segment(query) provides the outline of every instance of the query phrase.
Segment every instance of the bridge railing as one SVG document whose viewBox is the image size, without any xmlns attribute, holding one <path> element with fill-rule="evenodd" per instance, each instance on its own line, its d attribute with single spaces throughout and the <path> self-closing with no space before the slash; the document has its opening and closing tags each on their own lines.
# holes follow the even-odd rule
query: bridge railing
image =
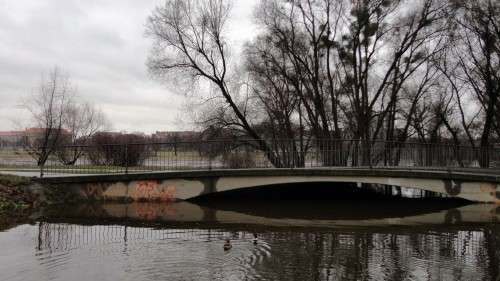
<svg viewBox="0 0 500 281">
<path fill-rule="evenodd" d="M 21 149 L 15 150 L 0 150 L 0 169 L 8 169 L 34 171 L 40 171 L 44 173 L 90 173 L 94 174 L 160 171 L 171 170 L 267 168 L 273 167 L 284 168 L 319 167 L 435 167 L 500 168 L 500 147 L 483 148 L 467 146 L 457 146 L 443 143 L 433 144 L 412 142 L 368 141 L 349 139 L 321 139 L 305 140 L 282 139 L 278 140 L 220 140 L 154 143 L 141 143 L 94 145 L 59 146 L 42 166 L 37 166 L 37 161 Z"/>
</svg>

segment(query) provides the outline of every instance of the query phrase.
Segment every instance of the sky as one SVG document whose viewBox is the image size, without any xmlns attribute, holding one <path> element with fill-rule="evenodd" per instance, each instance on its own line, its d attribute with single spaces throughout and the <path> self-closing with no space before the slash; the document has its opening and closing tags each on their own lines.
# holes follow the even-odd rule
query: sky
<svg viewBox="0 0 500 281">
<path fill-rule="evenodd" d="M 162 4 L 165 0 L 14 0 L 0 0 L 0 131 L 21 129 L 30 115 L 20 107 L 21 100 L 32 93 L 40 83 L 43 74 L 47 73 L 56 66 L 63 69 L 69 76 L 72 83 L 77 89 L 79 98 L 92 103 L 105 113 L 115 131 L 142 132 L 150 133 L 155 131 L 178 130 L 186 130 L 192 128 L 190 117 L 182 113 L 185 102 L 184 95 L 175 92 L 170 85 L 156 81 L 149 76 L 145 64 L 152 41 L 144 35 L 146 20 L 156 6 Z M 228 32 L 228 38 L 236 49 L 255 34 L 256 28 L 252 21 L 252 14 L 257 0 L 234 0 Z"/>
</svg>

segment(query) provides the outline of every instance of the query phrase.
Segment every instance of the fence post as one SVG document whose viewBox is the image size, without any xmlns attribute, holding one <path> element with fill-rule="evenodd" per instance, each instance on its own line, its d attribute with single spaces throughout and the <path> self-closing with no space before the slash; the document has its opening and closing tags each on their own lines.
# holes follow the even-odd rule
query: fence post
<svg viewBox="0 0 500 281">
<path fill-rule="evenodd" d="M 38 161 L 40 164 L 40 178 L 43 178 L 44 174 L 44 166 L 47 160 L 48 160 L 48 156 L 45 160 L 40 163 L 40 161 Z M 46 154 L 46 148 L 45 145 L 42 149 L 44 155 Z M 42 156 L 44 157 L 46 156 Z"/>
<path fill-rule="evenodd" d="M 209 170 L 212 170 L 212 163 L 213 151 L 217 151 L 214 149 L 213 148 L 213 143 L 207 141 L 207 150 L 209 161 Z M 200 147 L 201 147 L 201 142 L 200 140 L 200 145 L 197 146 Z M 217 145 L 217 144 L 218 143 L 214 144 Z"/>
<path fill-rule="evenodd" d="M 355 139 L 354 142 L 352 161 L 353 162 L 352 165 L 353 167 L 357 167 L 358 165 L 359 156 L 358 153 L 358 140 Z"/>
<path fill-rule="evenodd" d="M 125 174 L 128 174 L 128 165 L 129 167 L 128 158 L 128 142 L 127 144 L 126 142 L 124 151 L 125 153 Z"/>
</svg>

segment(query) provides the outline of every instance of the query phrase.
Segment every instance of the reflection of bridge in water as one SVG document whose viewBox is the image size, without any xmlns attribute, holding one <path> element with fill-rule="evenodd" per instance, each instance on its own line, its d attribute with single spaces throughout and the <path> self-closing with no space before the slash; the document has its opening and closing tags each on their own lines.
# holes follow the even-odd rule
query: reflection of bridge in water
<svg viewBox="0 0 500 281">
<path fill-rule="evenodd" d="M 307 212 L 311 207 L 306 205 L 299 208 L 292 203 L 282 203 L 278 207 L 272 208 L 262 202 L 266 212 L 253 211 L 235 204 L 219 204 L 219 209 L 214 209 L 186 202 L 165 204 L 161 203 L 142 203 L 122 204 L 114 203 L 81 205 L 63 209 L 47 209 L 42 216 L 48 219 L 39 223 L 39 249 L 64 250 L 101 244 L 116 243 L 130 243 L 134 241 L 183 240 L 211 242 L 227 238 L 236 239 L 250 239 L 253 231 L 262 232 L 262 229 L 272 229 L 277 233 L 299 233 L 313 229 L 321 233 L 326 232 L 336 233 L 363 232 L 367 229 L 375 235 L 385 235 L 389 232 L 407 238 L 415 237 L 423 245 L 428 242 L 417 238 L 421 233 L 431 231 L 437 235 L 459 240 L 467 238 L 470 246 L 477 245 L 479 240 L 484 238 L 484 233 L 496 233 L 500 219 L 500 207 L 489 204 L 476 204 L 446 208 L 442 203 L 430 204 L 425 208 L 406 213 L 401 213 L 401 207 L 411 206 L 403 202 L 400 207 L 388 208 L 385 204 L 371 205 L 364 208 L 360 207 L 358 213 L 340 206 L 326 204 L 312 203 L 321 212 Z M 322 214 L 327 206 L 331 214 Z M 290 212 L 291 208 L 300 209 L 297 213 Z M 265 231 L 259 236 L 266 237 Z"/>
<path fill-rule="evenodd" d="M 230 232 L 219 230 L 191 229 L 163 229 L 147 227 L 136 227 L 124 225 L 93 225 L 71 224 L 59 223 L 39 222 L 38 244 L 37 248 L 40 250 L 61 251 L 112 243 L 130 243 L 143 240 L 153 241 L 170 239 L 175 240 L 212 241 L 217 241 L 226 238 L 238 238 L 238 232 Z"/>
<path fill-rule="evenodd" d="M 246 225 L 277 227 L 311 227 L 328 228 L 352 226 L 373 226 L 377 227 L 394 226 L 432 226 L 441 227 L 467 225 L 478 225 L 500 222 L 500 206 L 493 204 L 476 204 L 450 203 L 440 200 L 436 201 L 416 200 L 393 200 L 389 203 L 365 201 L 354 209 L 353 206 L 359 201 L 302 201 L 298 203 L 294 201 L 248 201 L 244 204 L 240 201 L 219 201 L 215 203 L 208 202 L 203 205 L 188 202 L 164 203 L 135 203 L 125 204 L 119 203 L 85 204 L 67 207 L 46 208 L 42 213 L 42 217 L 49 218 L 49 222 L 85 224 L 92 224 L 98 221 L 102 224 L 109 224 L 150 226 L 154 227 L 167 225 L 172 226 L 187 224 L 197 224 L 199 228 L 205 225 L 211 226 Z"/>
</svg>

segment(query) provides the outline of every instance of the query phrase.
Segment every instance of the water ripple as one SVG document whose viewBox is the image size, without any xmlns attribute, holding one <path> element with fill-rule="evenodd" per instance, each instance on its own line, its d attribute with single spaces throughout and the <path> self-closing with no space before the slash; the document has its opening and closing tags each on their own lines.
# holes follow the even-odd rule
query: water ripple
<svg viewBox="0 0 500 281">
<path fill-rule="evenodd" d="M 253 244 L 254 230 L 136 227 L 112 225 L 81 225 L 44 223 L 36 226 L 29 226 L 32 236 L 20 236 L 16 229 L 0 234 L 0 242 L 15 238 L 23 243 L 3 243 L 2 247 L 9 256 L 0 256 L 0 280 L 78 280 L 270 280 L 474 280 L 495 280 L 500 270 L 500 247 L 492 245 L 500 245 L 500 230 L 497 225 L 483 230 L 424 229 L 371 229 L 305 230 L 275 229 L 257 233 L 258 241 Z M 223 246 L 225 239 L 230 239 L 233 248 L 229 251 L 224 251 Z"/>
</svg>

